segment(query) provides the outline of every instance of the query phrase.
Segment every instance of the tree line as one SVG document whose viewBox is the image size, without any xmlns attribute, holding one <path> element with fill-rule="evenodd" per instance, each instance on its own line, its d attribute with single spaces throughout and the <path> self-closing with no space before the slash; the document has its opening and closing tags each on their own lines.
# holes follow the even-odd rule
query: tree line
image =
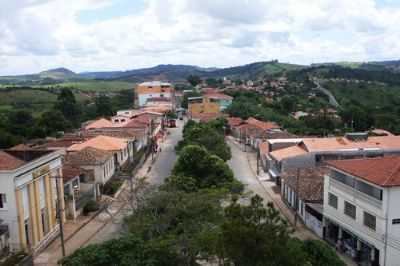
<svg viewBox="0 0 400 266">
<path fill-rule="evenodd" d="M 33 139 L 40 139 L 49 136 L 58 136 L 64 132 L 72 130 L 79 127 L 82 122 L 101 116 L 107 117 L 112 115 L 116 110 L 128 108 L 133 105 L 133 90 L 120 91 L 115 97 L 109 97 L 103 94 L 98 95 L 94 100 L 86 101 L 82 103 L 77 101 L 72 90 L 68 88 L 62 88 L 58 94 L 56 102 L 48 107 L 39 114 L 34 115 L 30 109 L 22 108 L 18 110 L 0 113 L 0 148 L 7 148 L 20 143 L 27 142 Z"/>
</svg>

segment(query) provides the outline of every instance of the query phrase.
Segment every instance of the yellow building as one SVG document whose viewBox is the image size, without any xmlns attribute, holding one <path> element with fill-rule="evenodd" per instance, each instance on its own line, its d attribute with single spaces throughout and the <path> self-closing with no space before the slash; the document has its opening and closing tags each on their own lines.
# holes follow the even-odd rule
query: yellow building
<svg viewBox="0 0 400 266">
<path fill-rule="evenodd" d="M 56 218 L 57 200 L 57 185 L 59 190 L 60 196 L 64 194 L 63 189 L 61 151 L 21 149 L 10 150 L 0 151 L 0 214 L 1 226 L 7 229 L 9 238 L 6 240 L 2 239 L 9 248 L 13 251 L 22 250 L 35 252 L 48 243 L 56 236 L 59 230 Z M 60 197 L 60 205 L 62 211 L 64 208 L 64 197 Z M 65 219 L 64 214 L 61 218 Z"/>
<path fill-rule="evenodd" d="M 220 111 L 220 107 L 218 103 L 213 102 L 207 97 L 190 97 L 192 98 L 188 98 L 188 108 L 189 114 L 211 113 L 219 113 Z"/>
</svg>

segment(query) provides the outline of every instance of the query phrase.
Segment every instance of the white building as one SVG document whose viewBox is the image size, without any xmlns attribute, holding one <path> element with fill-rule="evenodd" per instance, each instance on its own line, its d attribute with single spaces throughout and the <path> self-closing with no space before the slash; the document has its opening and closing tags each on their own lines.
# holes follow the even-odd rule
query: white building
<svg viewBox="0 0 400 266">
<path fill-rule="evenodd" d="M 398 205 L 400 201 L 400 157 L 393 156 L 375 158 L 343 160 L 339 161 L 331 161 L 327 163 L 331 170 L 330 174 L 325 176 L 324 185 L 324 225 L 325 239 L 333 243 L 344 252 L 356 260 L 361 261 L 367 265 L 375 265 L 398 266 L 400 262 L 400 209 Z"/>
<path fill-rule="evenodd" d="M 63 195 L 63 184 L 61 168 L 62 164 L 61 157 L 61 151 L 41 150 L 7 150 L 5 151 L 0 151 L 0 218 L 2 221 L 2 225 L 7 227 L 9 234 L 8 244 L 10 249 L 14 251 L 21 250 L 36 252 L 48 243 L 56 236 L 59 229 L 56 219 L 57 190 L 56 183 L 57 181 L 60 195 Z M 60 202 L 62 210 L 64 208 L 64 198 L 62 197 Z"/>
<path fill-rule="evenodd" d="M 153 81 L 149 82 L 144 82 L 138 85 L 136 89 L 136 95 L 139 107 L 142 107 L 146 105 L 148 99 L 153 98 L 165 98 L 170 99 L 173 103 L 174 101 L 174 90 L 173 86 L 169 83 L 157 81 Z"/>
</svg>

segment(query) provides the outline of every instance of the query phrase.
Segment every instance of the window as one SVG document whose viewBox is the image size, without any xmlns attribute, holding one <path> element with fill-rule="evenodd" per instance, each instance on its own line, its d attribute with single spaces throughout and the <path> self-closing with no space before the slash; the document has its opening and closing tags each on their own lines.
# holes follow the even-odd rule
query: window
<svg viewBox="0 0 400 266">
<path fill-rule="evenodd" d="M 398 224 L 400 224 L 400 220 L 398 217 L 397 219 L 393 219 L 392 222 L 393 225 Z"/>
<path fill-rule="evenodd" d="M 376 229 L 376 217 L 373 215 L 367 212 L 364 212 L 364 225 L 375 231 Z"/>
<path fill-rule="evenodd" d="M 332 207 L 336 209 L 337 209 L 338 205 L 338 197 L 335 195 L 331 193 L 328 193 L 328 204 Z"/>
<path fill-rule="evenodd" d="M 354 219 L 356 219 L 356 206 L 346 201 L 345 200 L 344 209 L 344 213 L 348 216 Z"/>
<path fill-rule="evenodd" d="M 6 209 L 7 207 L 7 203 L 6 194 L 1 193 L 0 196 L 0 209 Z"/>
</svg>

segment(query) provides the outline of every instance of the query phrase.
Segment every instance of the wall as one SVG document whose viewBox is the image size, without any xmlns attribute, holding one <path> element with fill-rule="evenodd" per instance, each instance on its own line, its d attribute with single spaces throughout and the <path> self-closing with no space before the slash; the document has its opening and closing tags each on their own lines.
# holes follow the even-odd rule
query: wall
<svg viewBox="0 0 400 266">
<path fill-rule="evenodd" d="M 380 250 L 380 255 L 381 265 L 383 265 L 384 249 L 384 245 L 383 241 L 385 232 L 385 203 L 378 204 L 378 201 L 361 195 L 345 185 L 333 180 L 327 175 L 324 180 L 324 218 L 328 218 L 329 220 L 333 221 L 342 227 L 358 236 L 358 237 L 371 244 Z M 376 216 L 376 230 L 374 231 L 363 224 L 363 212 L 365 211 Z M 356 218 L 355 220 L 344 214 L 344 202 L 345 200 L 356 206 Z M 338 208 L 336 209 L 332 207 L 328 204 L 328 191 L 338 197 Z"/>
</svg>

